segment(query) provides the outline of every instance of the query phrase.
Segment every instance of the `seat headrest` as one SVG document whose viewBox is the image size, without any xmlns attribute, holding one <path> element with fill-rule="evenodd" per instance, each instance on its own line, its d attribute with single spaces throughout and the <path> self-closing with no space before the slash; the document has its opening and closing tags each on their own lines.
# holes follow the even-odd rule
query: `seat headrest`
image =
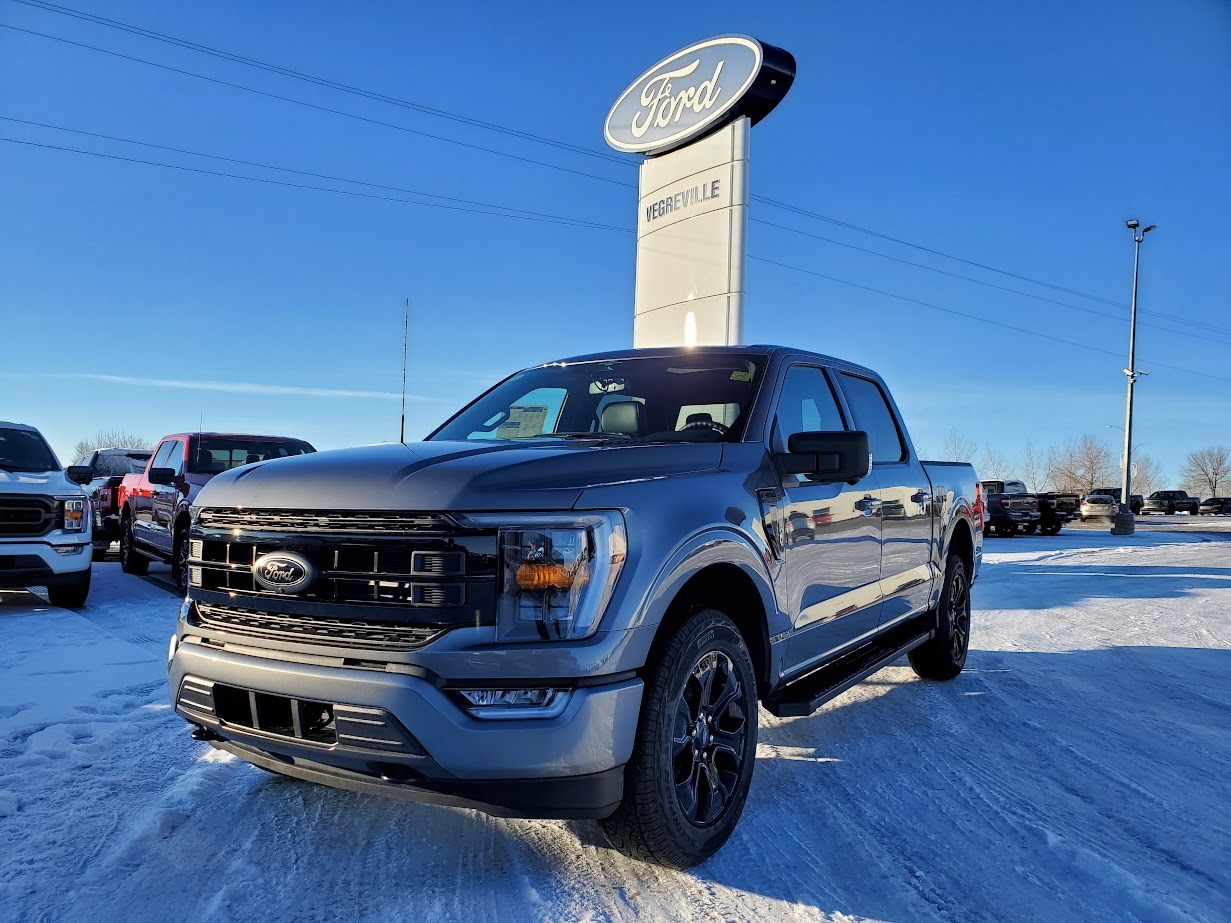
<svg viewBox="0 0 1231 923">
<path fill-rule="evenodd" d="M 686 425 L 697 423 L 712 423 L 713 419 L 710 413 L 706 412 L 698 412 L 689 414 L 686 418 Z"/>
<path fill-rule="evenodd" d="M 601 431 L 605 433 L 620 433 L 628 435 L 640 435 L 644 433 L 645 427 L 645 410 L 644 405 L 637 401 L 621 401 L 607 405 L 602 411 L 600 423 Z"/>
<path fill-rule="evenodd" d="M 247 453 L 245 460 L 245 464 L 252 464 L 261 461 L 260 455 L 253 453 Z"/>
</svg>

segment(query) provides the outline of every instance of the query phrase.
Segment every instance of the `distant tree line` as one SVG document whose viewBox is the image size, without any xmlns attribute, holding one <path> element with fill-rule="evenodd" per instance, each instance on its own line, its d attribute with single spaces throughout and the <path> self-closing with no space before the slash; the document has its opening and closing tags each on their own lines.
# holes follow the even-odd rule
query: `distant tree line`
<svg viewBox="0 0 1231 923">
<path fill-rule="evenodd" d="M 1020 479 L 1032 492 L 1055 491 L 1067 493 L 1089 494 L 1101 487 L 1118 487 L 1121 482 L 1121 456 L 1094 435 L 1087 434 L 1041 450 L 1028 441 L 1019 456 L 1011 458 L 992 446 L 982 448 L 955 427 L 950 429 L 940 448 L 938 460 L 971 462 L 982 479 Z M 1191 451 L 1179 472 L 1179 488 L 1202 498 L 1231 494 L 1231 447 L 1211 446 Z M 1170 486 L 1162 467 L 1149 454 L 1138 452 L 1133 455 L 1132 492 L 1145 495 Z"/>
<path fill-rule="evenodd" d="M 97 449 L 110 448 L 149 449 L 154 445 L 151 440 L 119 428 L 99 429 L 93 436 L 80 439 L 74 446 L 72 453 L 73 461 Z"/>
</svg>

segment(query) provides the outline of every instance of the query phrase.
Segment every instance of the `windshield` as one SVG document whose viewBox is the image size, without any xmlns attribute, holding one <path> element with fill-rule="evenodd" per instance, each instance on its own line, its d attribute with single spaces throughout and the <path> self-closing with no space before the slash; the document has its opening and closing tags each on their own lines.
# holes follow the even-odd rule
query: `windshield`
<svg viewBox="0 0 1231 923">
<path fill-rule="evenodd" d="M 193 473 L 216 474 L 247 464 L 316 452 L 309 443 L 295 440 L 281 440 L 277 441 L 242 439 L 230 437 L 205 437 L 200 440 L 189 469 Z"/>
<path fill-rule="evenodd" d="M 22 429 L 0 427 L 0 469 L 12 472 L 44 472 L 60 470 L 60 465 L 49 447 L 38 432 Z"/>
<path fill-rule="evenodd" d="M 563 438 L 656 442 L 704 442 L 737 441 L 742 437 L 766 360 L 764 355 L 701 354 L 619 359 L 546 366 L 517 373 L 465 408 L 430 436 L 428 440 L 523 440 Z"/>
<path fill-rule="evenodd" d="M 130 452 L 101 452 L 97 455 L 92 469 L 94 477 L 98 478 L 120 476 L 132 473 L 142 473 L 151 454 L 149 450 L 134 450 Z"/>
</svg>

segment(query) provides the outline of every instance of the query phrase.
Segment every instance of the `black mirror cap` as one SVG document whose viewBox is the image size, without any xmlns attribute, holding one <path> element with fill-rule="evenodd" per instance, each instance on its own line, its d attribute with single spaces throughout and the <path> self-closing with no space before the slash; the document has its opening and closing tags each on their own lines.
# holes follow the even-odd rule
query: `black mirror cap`
<svg viewBox="0 0 1231 923">
<path fill-rule="evenodd" d="M 788 454 L 778 456 L 787 473 L 805 475 L 810 480 L 822 483 L 854 482 L 868 475 L 871 469 L 870 449 L 867 433 L 862 431 L 820 431 L 793 433 L 788 440 Z"/>
<path fill-rule="evenodd" d="M 94 477 L 92 466 L 77 465 L 69 466 L 65 469 L 67 478 L 73 482 L 82 485 L 87 485 L 91 483 Z"/>
<path fill-rule="evenodd" d="M 147 476 L 150 483 L 156 485 L 169 485 L 173 483 L 176 477 L 176 473 L 175 469 L 168 467 L 155 467 L 149 469 Z"/>
</svg>

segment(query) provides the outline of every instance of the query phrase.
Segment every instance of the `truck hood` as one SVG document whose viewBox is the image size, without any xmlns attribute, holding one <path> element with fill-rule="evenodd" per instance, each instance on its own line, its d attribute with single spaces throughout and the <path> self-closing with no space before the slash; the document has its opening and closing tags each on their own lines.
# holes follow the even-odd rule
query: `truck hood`
<svg viewBox="0 0 1231 923">
<path fill-rule="evenodd" d="M 81 486 L 69 480 L 63 471 L 35 472 L 17 472 L 0 469 L 0 493 L 8 494 L 68 496 L 80 496 L 85 493 Z"/>
<path fill-rule="evenodd" d="M 572 508 L 585 488 L 717 469 L 723 456 L 721 444 L 629 445 L 551 440 L 542 442 L 433 442 L 381 445 L 316 453 L 249 465 L 215 476 L 195 500 L 198 506 L 291 510 L 298 509 L 418 511 L 555 510 Z"/>
</svg>

